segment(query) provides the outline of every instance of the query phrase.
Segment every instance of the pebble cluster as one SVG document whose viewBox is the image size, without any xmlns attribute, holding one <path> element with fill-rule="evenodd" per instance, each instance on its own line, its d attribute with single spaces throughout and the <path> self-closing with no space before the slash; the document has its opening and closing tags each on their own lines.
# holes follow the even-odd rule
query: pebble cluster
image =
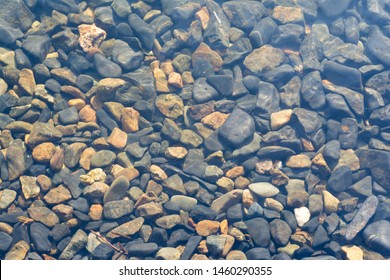
<svg viewBox="0 0 390 280">
<path fill-rule="evenodd" d="M 0 258 L 9 260 L 22 259 L 142 259 L 187 260 L 226 259 L 230 260 L 299 259 L 384 259 L 390 256 L 390 4 L 383 0 L 274 0 L 251 1 L 173 0 L 0 0 Z"/>
</svg>

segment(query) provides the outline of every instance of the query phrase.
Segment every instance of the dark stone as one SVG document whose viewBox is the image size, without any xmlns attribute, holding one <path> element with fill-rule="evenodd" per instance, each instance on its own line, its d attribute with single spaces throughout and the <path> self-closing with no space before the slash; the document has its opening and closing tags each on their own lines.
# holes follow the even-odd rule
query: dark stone
<svg viewBox="0 0 390 280">
<path fill-rule="evenodd" d="M 244 213 L 243 212 L 242 206 L 239 202 L 238 204 L 231 206 L 233 207 L 228 208 L 226 213 L 228 221 L 232 223 L 243 220 Z"/>
<path fill-rule="evenodd" d="M 368 39 L 366 45 L 367 49 L 382 63 L 388 66 L 390 66 L 390 56 L 387 50 L 390 48 L 390 38 L 386 37 L 381 31 L 379 27 L 375 26 L 371 28 Z"/>
<path fill-rule="evenodd" d="M 151 242 L 159 244 L 161 246 L 166 246 L 168 239 L 168 234 L 166 230 L 166 229 L 155 227 L 153 229 L 148 241 Z"/>
<path fill-rule="evenodd" d="M 350 67 L 342 65 L 332 61 L 327 61 L 324 65 L 323 76 L 331 82 L 337 85 L 342 86 L 353 89 L 361 90 L 362 86 L 362 79 L 360 71 L 355 68 Z"/>
<path fill-rule="evenodd" d="M 204 220 L 213 220 L 215 219 L 217 215 L 216 211 L 207 206 L 206 206 L 198 204 L 191 208 L 189 214 L 192 219 L 194 219 L 195 222 L 198 222 Z"/>
<path fill-rule="evenodd" d="M 241 38 L 230 47 L 228 49 L 226 53 L 226 55 L 224 59 L 224 63 L 225 65 L 230 64 L 234 64 L 232 63 L 238 62 L 245 58 L 245 56 L 251 52 L 252 51 L 252 47 L 250 42 L 248 38 Z"/>
<path fill-rule="evenodd" d="M 278 88 L 280 88 L 287 84 L 294 76 L 296 74 L 294 69 L 291 65 L 285 64 L 282 65 L 271 70 L 262 75 L 262 78 L 266 81 L 270 83 L 272 83 Z"/>
<path fill-rule="evenodd" d="M 303 66 L 305 70 L 321 70 L 321 66 L 320 61 L 322 58 L 322 47 L 318 37 L 312 34 L 308 34 L 303 40 L 299 48 L 300 54 L 301 52 L 303 62 Z"/>
<path fill-rule="evenodd" d="M 232 112 L 224 123 L 219 129 L 219 136 L 223 139 L 229 144 L 237 147 L 247 140 L 253 136 L 255 129 L 255 125 L 252 117 L 244 111 L 240 109 L 236 108 Z"/>
<path fill-rule="evenodd" d="M 0 222 L 9 223 L 15 224 L 19 222 L 19 217 L 27 217 L 27 212 L 13 212 L 9 213 L 5 213 L 0 215 Z"/>
<path fill-rule="evenodd" d="M 138 51 L 134 51 L 127 43 L 120 40 L 116 40 L 114 46 L 112 50 L 112 57 L 113 61 L 122 67 L 123 69 L 128 70 L 133 70 L 139 68 L 143 60 L 144 56 L 142 52 Z"/>
<path fill-rule="evenodd" d="M 262 46 L 268 43 L 271 39 L 272 35 L 276 32 L 278 27 L 276 23 L 273 21 L 271 17 L 266 17 L 255 24 L 252 30 L 249 35 L 249 37 L 253 45 L 253 47 L 257 48 Z"/>
<path fill-rule="evenodd" d="M 327 94 L 326 96 L 327 106 L 326 110 L 327 109 L 330 115 L 334 116 L 338 118 L 349 117 L 354 117 L 353 113 L 350 110 L 345 100 L 341 95 L 335 94 Z"/>
<path fill-rule="evenodd" d="M 372 195 L 372 191 L 373 187 L 372 184 L 372 180 L 371 176 L 367 176 L 352 185 L 349 189 L 354 193 L 361 196 L 368 197 Z"/>
<path fill-rule="evenodd" d="M 36 250 L 41 253 L 50 253 L 51 247 L 51 243 L 49 239 L 50 231 L 51 230 L 42 224 L 37 222 L 35 222 L 30 225 L 30 232 L 31 238 Z"/>
<path fill-rule="evenodd" d="M 69 236 L 71 232 L 70 231 L 69 227 L 65 224 L 56 224 L 52 230 L 51 231 L 49 235 L 53 240 L 58 242 L 59 241 L 61 240 L 65 237 Z"/>
<path fill-rule="evenodd" d="M 135 244 L 127 248 L 129 255 L 133 256 L 142 257 L 152 256 L 153 254 L 157 252 L 158 248 L 158 245 L 155 243 L 138 243 L 140 244 Z"/>
<path fill-rule="evenodd" d="M 371 113 L 375 110 L 385 106 L 384 100 L 381 94 L 377 91 L 373 89 L 367 88 L 365 88 L 365 94 L 366 98 L 365 98 L 367 106 L 368 112 Z"/>
<path fill-rule="evenodd" d="M 6 21 L 2 18 L 0 16 L 0 42 L 5 44 L 8 45 L 14 44 L 16 40 L 22 37 L 24 35 L 23 34 L 19 28 L 15 28 L 13 27 Z"/>
<path fill-rule="evenodd" d="M 374 110 L 371 114 L 370 117 L 370 122 L 375 125 L 384 126 L 389 126 L 390 124 L 390 104 L 386 106 L 379 109 Z"/>
<path fill-rule="evenodd" d="M 102 77 L 107 78 L 114 78 L 118 77 L 123 74 L 122 73 L 121 67 L 104 56 L 103 54 L 97 53 L 94 57 L 94 61 L 96 69 L 96 70 Z"/>
<path fill-rule="evenodd" d="M 67 14 L 72 13 L 77 13 L 80 11 L 79 10 L 78 6 L 74 0 L 46 0 L 45 2 L 48 6 L 54 10 L 56 10 L 59 12 Z"/>
<path fill-rule="evenodd" d="M 116 250 L 109 245 L 104 243 L 101 243 L 95 248 L 91 254 L 94 259 L 103 260 L 108 260 L 114 255 L 115 251 Z"/>
<path fill-rule="evenodd" d="M 189 260 L 194 253 L 202 238 L 201 236 L 193 236 L 189 238 L 187 243 L 186 244 L 183 252 L 180 259 L 183 260 Z"/>
<path fill-rule="evenodd" d="M 279 146 L 269 146 L 261 148 L 260 149 L 257 154 L 258 157 L 261 158 L 280 159 L 285 159 L 290 156 L 295 155 L 295 152 L 292 150 L 288 148 Z"/>
<path fill-rule="evenodd" d="M 27 166 L 26 165 L 24 154 L 25 152 L 25 148 L 24 144 L 21 139 L 18 139 L 11 141 L 9 146 L 7 150 L 7 156 L 8 176 L 10 181 L 12 181 L 16 179 L 20 176 L 25 172 Z"/>
<path fill-rule="evenodd" d="M 204 103 L 211 100 L 216 99 L 219 97 L 218 91 L 208 84 L 205 78 L 199 78 L 194 82 L 193 89 L 193 94 L 192 96 L 197 103 Z"/>
<path fill-rule="evenodd" d="M 243 81 L 244 85 L 248 90 L 251 94 L 253 94 L 258 93 L 259 89 L 259 83 L 261 80 L 257 77 L 252 75 L 248 75 L 244 77 Z"/>
<path fill-rule="evenodd" d="M 129 188 L 129 182 L 125 176 L 118 176 L 112 183 L 110 187 L 107 191 L 104 196 L 104 203 L 105 203 L 122 199 L 126 194 Z"/>
<path fill-rule="evenodd" d="M 352 16 L 351 16 L 345 19 L 345 34 L 346 40 L 344 41 L 348 43 L 357 44 L 359 41 L 360 35 L 360 31 L 358 19 L 356 17 Z M 390 47 L 390 42 L 389 45 Z"/>
<path fill-rule="evenodd" d="M 331 235 L 337 228 L 339 224 L 340 219 L 336 213 L 333 213 L 326 217 L 326 218 L 323 225 L 325 230 L 326 230 L 329 235 Z"/>
<path fill-rule="evenodd" d="M 302 80 L 302 85 L 301 92 L 304 100 L 308 103 L 310 107 L 314 109 L 318 109 L 324 106 L 325 104 L 325 97 L 322 84 L 322 79 L 320 75 L 319 71 L 313 71 L 305 76 Z"/>
<path fill-rule="evenodd" d="M 273 239 L 278 245 L 285 246 L 288 242 L 292 233 L 292 231 L 289 225 L 284 221 L 279 219 L 276 219 L 269 223 L 271 235 Z"/>
<path fill-rule="evenodd" d="M 313 241 L 313 246 L 314 248 L 322 246 L 326 243 L 328 243 L 330 240 L 326 231 L 323 227 L 323 226 L 319 225 L 317 229 L 314 234 Z"/>
<path fill-rule="evenodd" d="M 315 251 L 309 246 L 305 244 L 304 245 L 295 251 L 293 256 L 297 259 L 301 259 L 303 258 L 312 256 Z"/>
<path fill-rule="evenodd" d="M 231 75 L 211 75 L 207 76 L 207 83 L 211 85 L 213 87 L 218 91 L 220 95 L 225 96 L 231 96 L 233 92 L 234 87 L 234 83 L 233 78 Z"/>
<path fill-rule="evenodd" d="M 143 47 L 146 51 L 150 51 L 152 49 L 156 35 L 153 29 L 146 23 L 137 15 L 133 13 L 129 15 L 129 23 L 136 36 L 140 39 L 141 42 Z"/>
<path fill-rule="evenodd" d="M 344 191 L 349 188 L 352 184 L 352 174 L 351 170 L 349 166 L 341 166 L 332 172 L 331 176 L 328 181 L 327 188 L 332 192 L 339 193 Z"/>
<path fill-rule="evenodd" d="M 340 157 L 340 142 L 336 140 L 332 140 L 328 142 L 327 142 L 324 149 L 323 154 L 323 155 L 325 159 L 328 164 L 333 165 L 337 164 Z"/>
<path fill-rule="evenodd" d="M 322 12 L 322 13 L 328 17 L 333 17 L 341 14 L 345 12 L 348 8 L 351 2 L 351 0 L 319 0 L 318 3 L 319 8 Z"/>
<path fill-rule="evenodd" d="M 269 251 L 267 249 L 263 248 L 253 248 L 249 250 L 245 253 L 245 254 L 248 260 L 271 260 L 271 255 Z"/>
<path fill-rule="evenodd" d="M 279 253 L 275 255 L 273 255 L 272 260 L 292 260 L 291 257 L 291 256 L 284 252 L 280 253 Z"/>
<path fill-rule="evenodd" d="M 346 229 L 345 236 L 346 240 L 350 241 L 355 238 L 355 237 L 367 224 L 371 218 L 375 213 L 378 206 L 378 198 L 374 196 L 369 196 L 363 203 L 356 215 L 353 219 L 348 225 Z"/>
<path fill-rule="evenodd" d="M 153 28 L 156 35 L 157 36 L 159 36 L 170 30 L 172 28 L 173 24 L 170 17 L 169 17 L 165 15 L 162 15 L 157 17 L 150 22 L 150 27 Z"/>
<path fill-rule="evenodd" d="M 210 15 L 210 19 L 207 26 L 206 30 L 203 32 L 203 36 L 208 45 L 213 49 L 226 49 L 229 45 L 229 38 L 230 22 L 223 11 L 217 3 L 213 1 L 207 1 L 206 4 Z"/>
<path fill-rule="evenodd" d="M 4 232 L 0 232 L 0 250 L 1 252 L 5 252 L 10 248 L 12 243 L 13 243 L 13 240 L 11 236 Z"/>
<path fill-rule="evenodd" d="M 351 118 L 343 118 L 341 122 L 341 126 L 340 128 L 338 140 L 339 140 L 341 148 L 344 149 L 351 149 L 356 148 L 358 135 L 358 125 L 356 120 Z"/>
<path fill-rule="evenodd" d="M 28 54 L 32 56 L 32 58 L 38 61 L 39 62 L 43 62 L 45 59 L 48 53 L 50 48 L 51 42 L 50 38 L 47 36 L 33 35 L 31 35 L 24 39 L 22 43 L 22 47 Z"/>
<path fill-rule="evenodd" d="M 69 107 L 66 109 L 62 110 L 58 113 L 59 121 L 64 125 L 73 124 L 77 124 L 79 120 L 79 114 L 77 108 L 72 106 L 73 107 Z"/>
<path fill-rule="evenodd" d="M 82 73 L 86 71 L 92 67 L 92 65 L 85 57 L 75 53 L 76 52 L 70 52 L 68 56 L 68 60 L 67 61 L 70 65 L 72 70 L 73 70 L 78 73 Z M 80 86 L 79 88 L 84 91 L 89 91 L 87 90 L 83 90 L 82 86 L 81 88 Z M 77 81 L 76 79 L 76 84 L 78 87 Z"/>
<path fill-rule="evenodd" d="M 247 231 L 256 245 L 262 247 L 267 247 L 270 242 L 271 237 L 270 235 L 270 231 L 268 223 L 265 219 L 261 218 L 254 218 L 249 220 L 245 221 L 245 225 L 247 226 Z"/>
<path fill-rule="evenodd" d="M 96 116 L 99 122 L 100 121 L 107 129 L 111 130 L 110 131 L 116 127 L 118 127 L 118 125 L 114 119 L 109 116 L 107 112 L 103 109 L 98 109 L 96 112 Z"/>
<path fill-rule="evenodd" d="M 182 229 L 179 229 L 172 232 L 168 241 L 167 244 L 168 247 L 176 247 L 180 245 L 183 245 L 187 243 L 190 237 L 192 237 L 192 234 L 188 233 L 186 230 Z"/>
<path fill-rule="evenodd" d="M 240 29 L 244 29 L 253 28 L 256 23 L 263 17 L 268 14 L 266 10 L 262 3 L 256 2 L 248 2 L 244 5 L 237 1 L 228 1 L 222 4 L 222 8 L 229 21 L 235 26 Z"/>
<path fill-rule="evenodd" d="M 376 250 L 386 256 L 388 256 L 390 251 L 390 222 L 386 220 L 382 220 L 373 223 L 367 226 L 363 233 L 363 237 L 365 242 L 369 248 Z"/>
<path fill-rule="evenodd" d="M 256 109 L 257 113 L 258 111 L 258 115 L 262 116 L 267 119 L 271 118 L 270 117 L 270 114 L 279 110 L 279 102 L 280 100 L 278 91 L 273 84 L 264 82 L 259 82 L 258 85 L 259 89 L 257 94 Z"/>
<path fill-rule="evenodd" d="M 299 127 L 305 135 L 312 135 L 322 127 L 322 124 L 319 118 L 319 115 L 315 112 L 301 108 L 295 108 L 293 111 L 293 119 L 295 119 L 298 123 Z"/>
<path fill-rule="evenodd" d="M 25 32 L 30 28 L 35 18 L 34 14 L 31 11 L 25 3 L 25 1 L 21 0 L 10 1 L 8 0 L 0 0 L 0 7 L 3 7 L 0 11 L 0 18 L 9 23 L 13 28 L 20 29 Z"/>
<path fill-rule="evenodd" d="M 292 47 L 300 45 L 305 35 L 305 31 L 303 26 L 301 25 L 287 23 L 289 24 L 279 25 L 278 28 L 274 34 L 271 39 L 271 41 L 273 45 L 284 46 L 292 46 Z"/>
<path fill-rule="evenodd" d="M 16 243 L 22 240 L 26 242 L 26 243 L 30 243 L 30 236 L 28 230 L 28 226 L 22 223 L 18 223 L 13 227 L 12 236 L 12 237 L 15 243 Z"/>
</svg>

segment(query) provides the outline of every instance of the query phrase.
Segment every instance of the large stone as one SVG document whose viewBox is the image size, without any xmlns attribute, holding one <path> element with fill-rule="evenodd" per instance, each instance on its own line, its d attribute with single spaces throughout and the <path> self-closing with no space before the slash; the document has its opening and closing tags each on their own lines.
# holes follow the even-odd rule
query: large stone
<svg viewBox="0 0 390 280">
<path fill-rule="evenodd" d="M 273 197 L 279 193 L 279 189 L 272 185 L 272 184 L 265 182 L 261 182 L 257 183 L 253 183 L 248 186 L 251 191 L 260 197 L 263 198 Z"/>
<path fill-rule="evenodd" d="M 225 212 L 227 209 L 241 201 L 242 197 L 243 190 L 233 190 L 219 197 L 213 201 L 211 205 L 211 209 L 212 209 L 219 214 Z"/>
<path fill-rule="evenodd" d="M 219 129 L 219 136 L 223 139 L 229 144 L 238 147 L 244 142 L 249 139 L 252 138 L 255 131 L 255 126 L 253 118 L 247 113 L 241 109 L 237 108 L 232 112 L 224 123 Z"/>
<path fill-rule="evenodd" d="M 62 252 L 60 256 L 59 257 L 60 260 L 70 260 L 81 250 L 87 245 L 88 239 L 87 235 L 86 234 L 83 230 L 80 229 L 76 231 L 76 232 L 73 236 L 68 244 Z"/>
<path fill-rule="evenodd" d="M 124 176 L 119 176 L 119 177 L 115 179 L 112 183 L 110 187 L 104 195 L 104 203 L 106 203 L 112 201 L 119 200 L 125 197 L 130 185 L 128 179 Z"/>
<path fill-rule="evenodd" d="M 378 206 L 378 198 L 374 196 L 371 196 L 366 199 L 353 219 L 348 225 L 346 229 L 345 236 L 346 240 L 351 241 L 367 224 L 371 218 L 375 213 Z"/>
<path fill-rule="evenodd" d="M 253 241 L 257 246 L 262 247 L 267 247 L 271 240 L 270 229 L 268 223 L 265 219 L 261 218 L 255 218 L 245 221 L 245 225 L 247 226 L 247 230 Z"/>
<path fill-rule="evenodd" d="M 25 156 L 24 154 L 26 149 L 24 143 L 19 139 L 11 141 L 11 142 L 7 150 L 6 156 L 7 160 L 8 168 L 8 176 L 10 181 L 12 181 L 18 178 L 25 172 L 26 167 Z"/>
<path fill-rule="evenodd" d="M 390 222 L 386 220 L 381 220 L 371 224 L 364 230 L 363 235 L 364 240 L 368 247 L 378 251 L 386 256 L 390 256 Z"/>
<path fill-rule="evenodd" d="M 55 142 L 61 139 L 62 137 L 62 133 L 52 125 L 48 123 L 35 122 L 34 124 L 29 137 L 27 143 L 32 146 L 35 146 L 41 143 L 48 142 Z"/>
<path fill-rule="evenodd" d="M 119 237 L 132 235 L 138 232 L 141 228 L 144 222 L 144 218 L 140 217 L 125 223 L 113 229 L 108 233 L 107 232 L 107 237 L 113 238 L 117 238 Z"/>
<path fill-rule="evenodd" d="M 325 15 L 329 17 L 333 17 L 341 14 L 348 9 L 349 6 L 352 0 L 318 0 L 318 5 L 320 9 Z"/>
<path fill-rule="evenodd" d="M 259 74 L 267 71 L 272 70 L 282 64 L 284 59 L 284 54 L 281 49 L 275 48 L 269 45 L 266 45 L 254 50 L 246 57 L 244 61 L 244 65 L 251 71 L 255 74 Z"/>
<path fill-rule="evenodd" d="M 28 30 L 31 26 L 35 18 L 34 14 L 30 10 L 23 0 L 7 1 L 9 0 L 1 0 L 0 5 L 2 8 L 0 12 L 0 17 L 10 24 L 14 28 L 19 28 L 24 32 Z"/>
</svg>

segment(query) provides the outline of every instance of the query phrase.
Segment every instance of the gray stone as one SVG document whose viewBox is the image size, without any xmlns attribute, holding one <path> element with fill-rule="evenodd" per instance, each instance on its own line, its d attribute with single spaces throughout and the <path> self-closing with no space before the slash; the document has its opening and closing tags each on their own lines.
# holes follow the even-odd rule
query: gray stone
<svg viewBox="0 0 390 280">
<path fill-rule="evenodd" d="M 386 220 L 382 220 L 373 223 L 367 226 L 363 233 L 363 237 L 368 247 L 378 251 L 386 256 L 389 256 L 390 248 L 390 222 Z"/>
<path fill-rule="evenodd" d="M 119 177 L 115 179 L 112 183 L 110 187 L 104 195 L 104 200 L 103 198 L 104 203 L 108 203 L 107 202 L 119 200 L 126 196 L 128 190 L 130 185 L 128 179 L 124 176 L 119 176 Z"/>
<path fill-rule="evenodd" d="M 104 204 L 103 210 L 103 214 L 105 218 L 110 219 L 117 219 L 129 214 L 133 211 L 134 203 L 133 201 L 129 200 L 119 200 L 117 201 L 110 201 Z"/>
<path fill-rule="evenodd" d="M 73 236 L 68 244 L 62 252 L 60 256 L 59 257 L 60 260 L 70 260 L 81 250 L 87 245 L 88 239 L 87 235 L 86 234 L 83 230 L 79 229 Z"/>
<path fill-rule="evenodd" d="M 378 198 L 374 196 L 371 196 L 366 199 L 353 219 L 348 225 L 346 229 L 345 236 L 345 238 L 349 241 L 350 241 L 355 238 L 356 235 L 366 226 L 370 219 L 375 213 L 378 206 Z"/>
<path fill-rule="evenodd" d="M 272 197 L 278 194 L 280 190 L 271 184 L 266 182 L 260 182 L 258 183 L 253 183 L 248 186 L 251 191 L 257 195 L 263 198 Z"/>
</svg>

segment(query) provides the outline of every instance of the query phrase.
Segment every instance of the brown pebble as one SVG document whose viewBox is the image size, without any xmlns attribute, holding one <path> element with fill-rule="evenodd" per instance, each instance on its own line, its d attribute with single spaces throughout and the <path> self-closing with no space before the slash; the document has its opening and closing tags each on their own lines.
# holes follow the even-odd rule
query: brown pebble
<svg viewBox="0 0 390 280">
<path fill-rule="evenodd" d="M 91 159 L 94 154 L 96 154 L 95 148 L 89 147 L 83 151 L 80 157 L 79 163 L 83 169 L 84 168 L 86 170 L 90 170 L 91 164 Z"/>
<path fill-rule="evenodd" d="M 56 148 L 54 144 L 49 142 L 45 142 L 36 146 L 33 150 L 32 155 L 35 161 L 42 163 L 45 163 L 50 161 L 50 160 L 54 155 L 56 151 Z"/>
<path fill-rule="evenodd" d="M 135 132 L 139 130 L 139 117 L 140 115 L 138 111 L 132 108 L 124 108 L 121 113 L 121 117 L 122 129 L 127 133 L 131 133 Z"/>
<path fill-rule="evenodd" d="M 230 169 L 226 172 L 225 176 L 231 179 L 234 179 L 245 174 L 244 167 L 242 166 L 237 166 Z"/>
<path fill-rule="evenodd" d="M 136 168 L 132 167 L 128 168 L 123 168 L 122 170 L 115 174 L 115 178 L 118 178 L 120 176 L 124 176 L 129 180 L 127 181 L 131 181 L 139 176 L 139 172 Z"/>
<path fill-rule="evenodd" d="M 50 166 L 53 171 L 57 171 L 57 172 L 61 170 L 64 164 L 64 152 L 63 148 L 59 147 L 57 147 L 55 152 L 51 159 L 50 160 Z"/>
<path fill-rule="evenodd" d="M 180 74 L 175 72 L 173 72 L 169 74 L 168 81 L 168 85 L 173 86 L 176 88 L 183 88 L 183 82 L 182 78 Z"/>
<path fill-rule="evenodd" d="M 84 122 L 92 122 L 96 123 L 97 119 L 96 114 L 96 112 L 89 104 L 85 106 L 79 111 L 80 120 Z"/>
<path fill-rule="evenodd" d="M 127 143 L 127 134 L 123 131 L 117 127 L 113 129 L 110 135 L 107 139 L 108 144 L 109 144 L 116 149 L 123 149 L 126 147 Z"/>
<path fill-rule="evenodd" d="M 166 173 L 160 167 L 156 165 L 151 165 L 149 169 L 150 172 L 153 179 L 157 181 L 161 181 L 167 179 L 168 177 Z"/>
<path fill-rule="evenodd" d="M 90 210 L 88 214 L 91 219 L 91 220 L 96 221 L 101 220 L 103 215 L 103 209 L 102 205 L 98 204 L 93 204 L 92 206 L 91 204 Z"/>
<path fill-rule="evenodd" d="M 236 178 L 234 182 L 234 185 L 236 189 L 244 189 L 248 187 L 250 183 L 250 180 L 242 176 L 240 176 Z"/>
<path fill-rule="evenodd" d="M 41 191 L 45 193 L 50 190 L 50 189 L 52 186 L 52 182 L 50 178 L 45 175 L 41 175 L 43 174 L 37 176 L 37 181 L 39 188 L 40 186 Z"/>
<path fill-rule="evenodd" d="M 210 235 L 216 234 L 219 230 L 220 226 L 220 223 L 216 221 L 207 220 L 203 220 L 199 222 L 198 222 L 195 229 L 198 235 L 206 237 Z"/>
<path fill-rule="evenodd" d="M 214 112 L 206 116 L 201 119 L 201 123 L 210 127 L 214 129 L 216 129 L 223 125 L 223 124 L 229 116 L 229 114 L 225 114 L 220 112 Z"/>
</svg>

